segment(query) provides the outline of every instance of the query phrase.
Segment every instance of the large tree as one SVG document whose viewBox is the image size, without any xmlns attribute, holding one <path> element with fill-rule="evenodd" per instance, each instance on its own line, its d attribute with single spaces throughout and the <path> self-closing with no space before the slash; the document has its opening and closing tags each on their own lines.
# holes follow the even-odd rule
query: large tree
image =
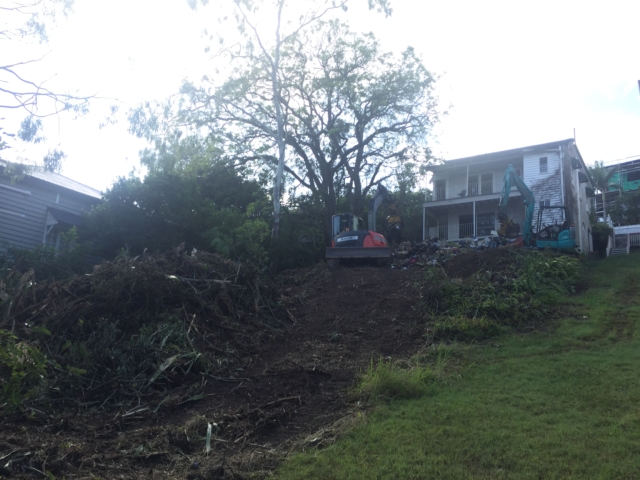
<svg viewBox="0 0 640 480">
<path fill-rule="evenodd" d="M 330 233 L 330 218 L 335 213 L 338 194 L 347 192 L 353 213 L 363 213 L 367 193 L 402 169 L 408 160 L 419 165 L 428 155 L 427 138 L 438 117 L 437 100 L 433 93 L 434 79 L 411 47 L 398 55 L 383 51 L 373 34 L 357 35 L 341 22 L 334 20 L 329 22 L 317 22 L 310 28 L 290 37 L 282 44 L 278 74 L 279 93 L 277 97 L 283 119 L 283 139 L 287 148 L 283 168 L 297 186 L 307 189 L 324 206 L 325 232 Z M 176 123 L 204 130 L 217 139 L 222 150 L 237 163 L 273 168 L 278 164 L 277 147 L 279 126 L 273 100 L 271 71 L 253 58 L 239 59 L 234 64 L 234 73 L 221 85 L 210 83 L 183 85 L 180 111 Z M 162 122 L 155 113 L 139 111 L 131 118 L 147 125 L 157 125 Z"/>
<path fill-rule="evenodd" d="M 274 212 L 272 236 L 277 238 L 279 230 L 282 188 L 285 163 L 285 124 L 286 120 L 281 103 L 282 90 L 280 68 L 281 50 L 286 43 L 308 27 L 334 10 L 347 10 L 350 0 L 306 0 L 301 10 L 300 3 L 283 0 L 233 0 L 233 14 L 242 40 L 229 47 L 224 38 L 218 35 L 220 51 L 229 55 L 232 61 L 243 59 L 255 64 L 260 64 L 268 73 L 270 85 L 271 102 L 276 123 L 274 134 L 278 152 L 274 178 L 273 198 Z M 375 9 L 389 17 L 392 11 L 388 0 L 367 0 L 370 10 Z M 193 9 L 197 7 L 198 0 L 187 0 Z M 269 19 L 273 20 L 271 27 L 260 28 L 260 24 L 269 24 Z M 219 24 L 228 20 L 225 15 L 218 19 Z M 208 4 L 210 0 L 199 0 L 204 5 Z"/>
</svg>

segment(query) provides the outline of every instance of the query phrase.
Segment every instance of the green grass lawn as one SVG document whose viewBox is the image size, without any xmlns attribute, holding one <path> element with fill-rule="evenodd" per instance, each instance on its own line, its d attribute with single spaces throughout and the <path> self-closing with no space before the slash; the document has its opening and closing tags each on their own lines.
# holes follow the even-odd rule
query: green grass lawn
<svg viewBox="0 0 640 480">
<path fill-rule="evenodd" d="M 640 253 L 591 263 L 586 270 L 591 287 L 587 292 L 567 298 L 558 310 L 564 312 L 546 332 L 502 336 L 480 345 L 455 344 L 446 347 L 449 374 L 420 398 L 379 404 L 364 423 L 328 449 L 297 455 L 281 467 L 276 477 L 282 479 L 325 478 L 329 479 L 420 478 L 478 478 L 497 479 L 598 478 L 609 479 L 640 478 L 640 338 L 637 329 L 640 318 L 639 283 Z"/>
</svg>

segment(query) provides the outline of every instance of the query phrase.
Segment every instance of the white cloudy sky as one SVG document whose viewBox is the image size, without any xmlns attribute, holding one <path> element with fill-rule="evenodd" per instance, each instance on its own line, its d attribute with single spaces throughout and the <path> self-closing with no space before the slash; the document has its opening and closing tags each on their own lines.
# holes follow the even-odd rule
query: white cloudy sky
<svg viewBox="0 0 640 480">
<path fill-rule="evenodd" d="M 640 50 L 637 39 L 637 20 L 640 15 L 640 3 L 631 0 L 602 2 L 561 0 L 536 2 L 484 0 L 392 0 L 393 16 L 387 19 L 357 7 L 342 15 L 355 29 L 374 31 L 387 49 L 399 52 L 410 44 L 422 55 L 426 67 L 440 75 L 438 91 L 443 103 L 452 107 L 439 127 L 433 150 L 446 159 L 571 138 L 576 130 L 577 145 L 588 164 L 601 159 L 608 163 L 632 156 L 640 156 Z M 27 73 L 40 79 L 50 78 L 50 86 L 118 99 L 122 112 L 144 100 L 160 99 L 176 92 L 182 77 L 196 78 L 213 71 L 218 61 L 205 55 L 200 33 L 204 27 L 215 28 L 214 12 L 192 12 L 184 0 L 76 0 L 75 12 L 53 29 L 46 58 Z M 47 121 L 47 148 L 61 147 L 68 155 L 63 174 L 101 190 L 107 188 L 115 178 L 138 166 L 138 152 L 145 144 L 128 134 L 124 114 L 118 124 L 97 129 L 111 101 L 93 101 L 90 114 L 76 121 L 64 115 Z M 14 155 L 37 155 L 34 151 L 15 149 Z M 0 63 L 6 62 L 7 50 L 0 52 Z M 20 48 L 12 49 L 14 56 L 25 53 Z M 365 0 L 352 0 L 352 5 L 365 4 Z"/>
</svg>

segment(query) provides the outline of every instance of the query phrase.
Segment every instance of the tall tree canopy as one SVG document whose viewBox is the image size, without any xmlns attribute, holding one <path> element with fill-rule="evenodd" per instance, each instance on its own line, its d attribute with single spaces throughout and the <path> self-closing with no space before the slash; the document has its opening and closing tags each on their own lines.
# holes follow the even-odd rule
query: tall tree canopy
<svg viewBox="0 0 640 480">
<path fill-rule="evenodd" d="M 352 32 L 343 22 L 318 22 L 310 28 L 288 38 L 282 45 L 278 77 L 279 90 L 277 97 L 284 119 L 284 140 L 287 148 L 284 169 L 296 187 L 306 188 L 323 207 L 326 233 L 330 232 L 330 218 L 335 213 L 338 194 L 347 193 L 353 213 L 363 213 L 366 195 L 380 183 L 402 170 L 408 161 L 418 166 L 428 158 L 427 138 L 438 118 L 437 99 L 434 94 L 435 79 L 410 47 L 399 56 L 383 51 L 372 33 L 362 35 Z M 189 127 L 214 137 L 224 156 L 237 163 L 273 171 L 277 163 L 278 124 L 273 99 L 271 72 L 267 64 L 257 61 L 254 56 L 234 60 L 234 73 L 220 84 L 206 78 L 201 85 L 185 83 L 177 100 L 178 113 L 169 105 L 162 109 L 140 108 L 131 115 L 133 131 L 151 136 L 162 128 Z"/>
<path fill-rule="evenodd" d="M 276 124 L 275 137 L 278 150 L 274 179 L 273 198 L 274 211 L 273 220 L 272 237 L 278 237 L 280 222 L 281 199 L 286 150 L 284 137 L 285 133 L 284 129 L 285 121 L 281 102 L 280 65 L 282 47 L 291 39 L 302 32 L 310 25 L 326 16 L 330 11 L 341 10 L 347 11 L 350 0 L 306 0 L 300 12 L 300 2 L 290 2 L 286 0 L 233 0 L 233 14 L 239 32 L 245 39 L 230 48 L 224 38 L 218 35 L 219 45 L 234 60 L 241 58 L 253 63 L 261 64 L 268 71 L 272 96 L 271 100 Z M 387 16 L 391 15 L 392 10 L 387 0 L 367 0 L 369 10 L 375 9 Z M 267 34 L 258 26 L 266 19 L 268 24 L 270 9 L 274 12 L 273 32 Z M 187 0 L 191 7 L 196 8 L 198 0 Z M 210 0 L 199 0 L 204 5 L 208 4 Z M 218 24 L 222 19 L 226 23 L 227 17 L 218 18 Z"/>
</svg>

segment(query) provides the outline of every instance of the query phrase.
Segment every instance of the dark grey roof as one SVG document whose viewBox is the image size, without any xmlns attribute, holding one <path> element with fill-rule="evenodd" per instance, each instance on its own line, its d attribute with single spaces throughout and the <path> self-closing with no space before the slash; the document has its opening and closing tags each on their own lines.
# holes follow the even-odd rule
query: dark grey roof
<svg viewBox="0 0 640 480">
<path fill-rule="evenodd" d="M 98 199 L 102 198 L 101 192 L 95 189 L 64 176 L 56 173 L 43 171 L 39 169 L 34 169 L 26 175 L 26 176 L 59 186 L 78 193 Z M 0 160 L 0 168 L 7 164 Z"/>
<path fill-rule="evenodd" d="M 32 177 L 79 193 L 99 199 L 102 198 L 101 192 L 93 188 L 78 182 L 62 175 L 51 172 L 35 171 L 29 174 Z"/>
<path fill-rule="evenodd" d="M 62 210 L 50 207 L 48 207 L 48 210 L 51 214 L 58 222 L 67 224 L 69 225 L 82 226 L 84 220 L 81 216 Z"/>
</svg>

